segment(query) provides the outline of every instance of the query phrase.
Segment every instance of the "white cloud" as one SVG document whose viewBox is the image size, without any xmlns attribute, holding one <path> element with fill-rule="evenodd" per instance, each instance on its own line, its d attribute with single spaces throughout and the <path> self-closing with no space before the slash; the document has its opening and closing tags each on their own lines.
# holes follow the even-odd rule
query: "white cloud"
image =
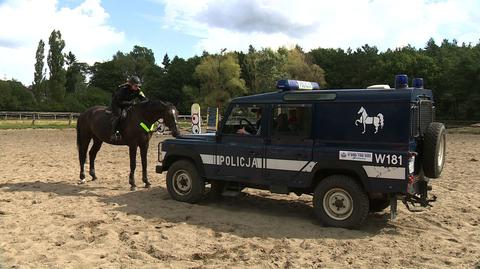
<svg viewBox="0 0 480 269">
<path fill-rule="evenodd" d="M 78 60 L 90 63 L 100 60 L 102 50 L 117 46 L 125 41 L 124 33 L 117 30 L 107 25 L 107 20 L 109 16 L 101 5 L 99 0 L 86 0 L 74 8 L 59 8 L 58 1 L 54 0 L 9 0 L 0 4 L 0 53 L 0 78 L 13 78 L 19 80 L 28 85 L 33 81 L 35 54 L 39 40 L 43 39 L 47 47 L 44 55 L 48 55 L 48 39 L 53 29 L 60 30 L 66 43 L 65 52 L 71 51 L 76 55 Z"/>
<path fill-rule="evenodd" d="M 350 0 L 325 1 L 307 0 L 235 0 L 231 1 L 221 0 L 158 0 L 165 5 L 164 27 L 176 29 L 201 38 L 196 52 L 204 50 L 217 53 L 222 47 L 232 50 L 246 50 L 249 44 L 259 47 L 276 47 L 287 45 L 298 44 L 308 50 L 319 47 L 356 48 L 365 44 L 374 45 L 382 50 L 404 46 L 409 44 L 422 48 L 431 36 L 439 43 L 443 38 L 456 39 L 460 42 L 471 42 L 475 44 L 479 41 L 480 33 L 480 2 L 476 0 L 445 0 L 441 1 L 421 0 Z"/>
</svg>

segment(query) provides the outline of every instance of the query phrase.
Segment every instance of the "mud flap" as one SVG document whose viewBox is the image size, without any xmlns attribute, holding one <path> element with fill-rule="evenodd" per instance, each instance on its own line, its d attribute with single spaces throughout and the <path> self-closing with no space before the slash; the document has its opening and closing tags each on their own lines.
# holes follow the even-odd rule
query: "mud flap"
<svg viewBox="0 0 480 269">
<path fill-rule="evenodd" d="M 391 220 L 394 220 L 396 218 L 397 214 L 397 197 L 395 195 L 391 195 L 390 198 L 390 210 Z"/>
</svg>

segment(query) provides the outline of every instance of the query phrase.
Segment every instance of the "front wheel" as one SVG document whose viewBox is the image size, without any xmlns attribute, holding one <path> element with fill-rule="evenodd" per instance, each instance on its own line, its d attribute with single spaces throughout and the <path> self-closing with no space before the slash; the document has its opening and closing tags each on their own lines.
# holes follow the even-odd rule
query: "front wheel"
<svg viewBox="0 0 480 269">
<path fill-rule="evenodd" d="M 198 202 L 202 198 L 205 188 L 205 184 L 204 179 L 199 176 L 196 168 L 194 164 L 187 160 L 179 160 L 172 164 L 168 170 L 166 179 L 167 189 L 172 198 L 178 201 L 193 203 Z"/>
<path fill-rule="evenodd" d="M 368 215 L 369 209 L 369 200 L 367 195 L 360 184 L 351 177 L 342 175 L 333 175 L 322 180 L 315 189 L 313 200 L 314 209 L 317 216 L 321 222 L 328 226 L 344 228 L 355 228 L 361 225 Z"/>
</svg>

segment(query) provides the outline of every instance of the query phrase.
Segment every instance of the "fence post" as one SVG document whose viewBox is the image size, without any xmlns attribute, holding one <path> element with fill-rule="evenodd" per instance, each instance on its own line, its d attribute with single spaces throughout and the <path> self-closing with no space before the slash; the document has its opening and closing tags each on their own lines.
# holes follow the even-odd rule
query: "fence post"
<svg viewBox="0 0 480 269">
<path fill-rule="evenodd" d="M 32 125 L 35 125 L 35 121 L 36 117 L 35 118 L 35 113 L 32 113 Z"/>
<path fill-rule="evenodd" d="M 69 113 L 69 121 L 68 125 L 71 126 L 72 117 L 72 113 Z"/>
</svg>

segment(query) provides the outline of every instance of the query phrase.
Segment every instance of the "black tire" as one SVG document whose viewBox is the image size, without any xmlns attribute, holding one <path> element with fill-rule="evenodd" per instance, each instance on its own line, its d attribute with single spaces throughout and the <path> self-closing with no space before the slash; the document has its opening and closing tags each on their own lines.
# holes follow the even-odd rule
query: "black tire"
<svg viewBox="0 0 480 269">
<path fill-rule="evenodd" d="M 369 204 L 369 211 L 372 212 L 381 212 L 390 206 L 390 200 L 386 197 L 384 198 L 380 198 L 370 199 Z"/>
<path fill-rule="evenodd" d="M 315 213 L 321 222 L 328 226 L 343 228 L 355 228 L 361 225 L 368 215 L 369 209 L 369 198 L 359 183 L 351 177 L 342 175 L 333 175 L 324 179 L 316 186 L 313 199 L 313 202 Z"/>
<path fill-rule="evenodd" d="M 445 163 L 446 141 L 446 133 L 445 126 L 441 123 L 436 122 L 432 122 L 425 131 L 424 140 L 422 159 L 423 168 L 425 176 L 432 178 L 438 178 L 442 171 Z"/>
<path fill-rule="evenodd" d="M 167 189 L 172 198 L 178 201 L 186 202 L 191 203 L 195 203 L 199 201 L 202 197 L 204 193 L 205 187 L 205 183 L 204 179 L 200 177 L 194 164 L 187 160 L 180 160 L 173 163 L 168 170 L 166 180 Z"/>
</svg>

